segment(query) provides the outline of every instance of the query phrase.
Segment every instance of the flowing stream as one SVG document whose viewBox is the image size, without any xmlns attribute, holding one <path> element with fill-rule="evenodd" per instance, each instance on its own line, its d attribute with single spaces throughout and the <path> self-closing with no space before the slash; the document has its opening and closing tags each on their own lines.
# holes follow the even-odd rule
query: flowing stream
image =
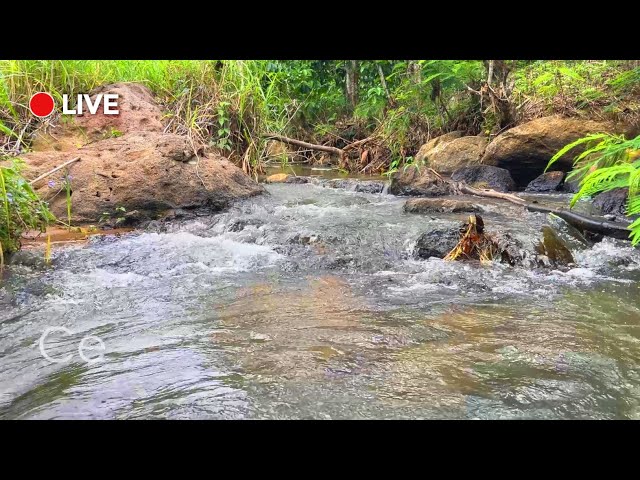
<svg viewBox="0 0 640 480">
<path fill-rule="evenodd" d="M 268 194 L 242 202 L 223 213 L 150 226 L 143 232 L 93 238 L 87 245 L 54 249 L 53 268 L 14 264 L 0 286 L 0 419 L 122 419 L 155 418 L 274 419 L 305 418 L 332 419 L 407 418 L 526 419 L 640 418 L 640 254 L 625 243 L 607 239 L 589 248 L 571 245 L 576 265 L 566 270 L 538 269 L 414 259 L 411 252 L 419 235 L 430 228 L 460 224 L 467 214 L 416 215 L 403 213 L 404 198 L 303 184 L 268 184 Z M 540 227 L 554 220 L 507 203 L 485 201 L 484 228 L 509 232 L 524 240 L 540 237 Z M 88 334 L 101 338 L 105 348 L 103 360 L 88 364 L 79 357 L 78 345 Z M 48 355 L 61 363 L 51 363 L 41 355 L 40 340 L 47 327 L 66 327 L 68 333 L 51 333 L 44 342 Z M 563 205 L 569 196 L 545 196 Z"/>
</svg>

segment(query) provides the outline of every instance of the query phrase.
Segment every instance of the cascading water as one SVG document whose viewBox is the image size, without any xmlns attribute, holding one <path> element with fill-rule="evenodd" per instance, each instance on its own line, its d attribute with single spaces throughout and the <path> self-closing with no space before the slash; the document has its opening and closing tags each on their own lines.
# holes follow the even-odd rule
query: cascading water
<svg viewBox="0 0 640 480">
<path fill-rule="evenodd" d="M 87 245 L 55 250 L 52 269 L 14 265 L 0 290 L 0 418 L 640 418 L 640 255 L 622 241 L 605 240 L 590 248 L 574 247 L 575 267 L 563 270 L 543 269 L 532 270 L 500 264 L 478 265 L 437 259 L 417 260 L 411 254 L 417 238 L 427 229 L 461 224 L 467 214 L 416 215 L 403 213 L 404 198 L 308 185 L 268 185 L 269 195 L 250 199 L 220 214 L 152 226 L 146 232 L 94 239 Z M 551 221 L 543 214 L 525 213 L 516 205 L 484 200 L 485 228 L 509 233 L 523 240 L 539 237 L 541 227 Z M 80 358 L 77 345 L 87 334 L 99 337 L 105 345 L 104 360 L 90 364 Z M 47 353 L 57 359 L 73 354 L 67 363 L 49 363 L 42 355 L 38 344 L 46 327 L 66 327 L 70 333 L 47 337 Z"/>
</svg>

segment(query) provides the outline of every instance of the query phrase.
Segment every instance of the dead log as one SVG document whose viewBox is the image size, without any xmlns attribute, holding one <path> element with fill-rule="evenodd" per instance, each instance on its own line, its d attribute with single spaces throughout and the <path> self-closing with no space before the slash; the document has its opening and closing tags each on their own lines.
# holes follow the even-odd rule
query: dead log
<svg viewBox="0 0 640 480">
<path fill-rule="evenodd" d="M 343 157 L 345 154 L 344 150 L 335 147 L 324 145 L 313 144 L 306 142 L 294 139 L 277 134 L 268 134 L 264 137 L 269 138 L 283 142 L 292 145 L 309 149 L 315 150 L 322 151 L 335 154 L 341 157 Z"/>
</svg>

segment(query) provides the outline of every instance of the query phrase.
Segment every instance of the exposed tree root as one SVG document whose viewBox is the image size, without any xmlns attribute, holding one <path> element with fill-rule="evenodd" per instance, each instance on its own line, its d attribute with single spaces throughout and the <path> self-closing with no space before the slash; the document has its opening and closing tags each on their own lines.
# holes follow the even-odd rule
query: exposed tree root
<svg viewBox="0 0 640 480">
<path fill-rule="evenodd" d="M 479 260 L 484 263 L 492 261 L 495 256 L 499 253 L 499 250 L 491 238 L 484 233 L 484 223 L 481 216 L 477 215 L 470 215 L 467 222 L 463 224 L 460 230 L 461 237 L 458 243 L 443 259 L 448 261 L 459 260 Z"/>
</svg>

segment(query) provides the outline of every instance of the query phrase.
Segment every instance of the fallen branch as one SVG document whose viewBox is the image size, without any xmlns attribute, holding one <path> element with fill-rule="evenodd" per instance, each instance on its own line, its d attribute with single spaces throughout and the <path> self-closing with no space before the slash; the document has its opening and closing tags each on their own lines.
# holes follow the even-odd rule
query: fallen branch
<svg viewBox="0 0 640 480">
<path fill-rule="evenodd" d="M 581 231 L 587 231 L 620 239 L 628 239 L 630 232 L 628 225 L 618 222 L 613 222 L 583 214 L 576 213 L 567 209 L 547 207 L 542 205 L 529 202 L 521 198 L 511 194 L 503 193 L 488 189 L 477 189 L 462 183 L 456 183 L 450 182 L 456 191 L 481 197 L 496 198 L 508 201 L 517 205 L 525 207 L 528 211 L 553 214 L 561 218 L 571 225 Z"/>
<path fill-rule="evenodd" d="M 489 189 L 477 189 L 469 186 L 463 183 L 454 184 L 455 189 L 462 193 L 485 197 L 502 199 L 523 206 L 527 206 L 527 201 L 521 198 L 511 194 L 499 192 Z"/>
<path fill-rule="evenodd" d="M 368 142 L 373 140 L 376 136 L 377 135 L 373 135 L 364 139 L 353 142 L 349 144 L 343 148 L 343 152 L 357 147 Z"/>
<path fill-rule="evenodd" d="M 341 157 L 344 155 L 344 150 L 334 147 L 330 146 L 313 144 L 306 142 L 294 139 L 289 138 L 281 135 L 275 134 L 266 134 L 264 138 L 269 138 L 273 139 L 292 145 L 296 146 L 335 154 Z"/>
<path fill-rule="evenodd" d="M 80 160 L 80 156 L 76 158 L 72 159 L 57 167 L 39 176 L 35 179 L 29 182 L 30 185 L 33 185 L 39 181 L 66 167 L 67 166 Z"/>
<path fill-rule="evenodd" d="M 313 144 L 299 140 L 294 139 L 277 134 L 266 134 L 265 137 L 283 142 L 288 144 L 313 150 L 322 151 L 335 154 L 341 157 L 344 157 L 347 151 L 351 150 L 371 141 L 377 137 L 377 135 L 373 135 L 363 139 L 355 141 L 347 145 L 342 149 L 335 147 L 325 145 Z"/>
</svg>

